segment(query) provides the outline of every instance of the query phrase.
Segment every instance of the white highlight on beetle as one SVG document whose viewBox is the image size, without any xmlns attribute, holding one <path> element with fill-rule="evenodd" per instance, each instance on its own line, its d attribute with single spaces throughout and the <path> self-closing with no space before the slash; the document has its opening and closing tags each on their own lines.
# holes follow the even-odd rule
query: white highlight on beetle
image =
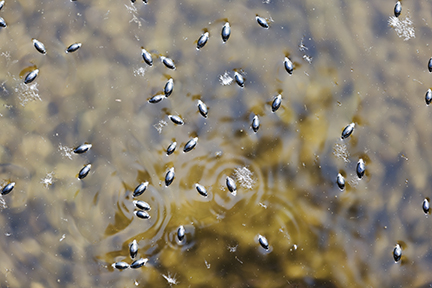
<svg viewBox="0 0 432 288">
<path fill-rule="evenodd" d="M 53 171 L 49 173 L 48 173 L 45 178 L 42 178 L 40 183 L 41 183 L 47 188 L 51 185 L 53 184 L 54 180 L 53 176 L 55 175 L 54 171 Z"/>
<path fill-rule="evenodd" d="M 66 157 L 70 159 L 71 160 L 72 160 L 73 150 L 74 149 L 66 146 L 61 145 L 63 144 L 59 144 L 59 150 L 64 158 L 65 157 Z"/>
<path fill-rule="evenodd" d="M 233 78 L 231 77 L 227 71 L 225 71 L 224 74 L 220 75 L 219 78 L 219 79 L 221 83 L 221 85 L 225 86 L 229 85 L 233 82 Z"/>
<path fill-rule="evenodd" d="M 135 77 L 139 76 L 144 77 L 145 75 L 146 69 L 144 67 L 140 67 L 136 69 L 134 69 L 133 73 L 134 71 L 134 75 Z"/>
<path fill-rule="evenodd" d="M 404 38 L 404 42 L 412 38 L 415 38 L 415 31 L 413 25 L 413 23 L 409 17 L 405 17 L 407 18 L 401 20 L 397 17 L 393 16 L 390 16 L 388 21 L 388 25 L 394 29 L 399 37 Z"/>
<path fill-rule="evenodd" d="M 162 274 L 162 275 L 167 281 L 170 285 L 170 286 L 175 285 L 177 285 L 179 283 L 177 279 L 176 278 L 175 279 L 176 275 L 175 273 L 172 277 L 168 271 L 167 275 Z"/>
<path fill-rule="evenodd" d="M 167 122 L 163 120 L 161 120 L 156 124 L 152 126 L 159 132 L 159 135 L 162 131 L 163 127 L 167 126 Z"/>
<path fill-rule="evenodd" d="M 30 84 L 25 84 L 21 81 L 14 89 L 14 90 L 18 95 L 19 100 L 21 105 L 24 106 L 29 102 L 38 100 L 42 101 L 38 93 L 38 86 L 37 82 Z"/>
<path fill-rule="evenodd" d="M 246 167 L 239 167 L 235 169 L 234 170 L 234 175 L 237 181 L 240 183 L 241 187 L 248 189 L 252 189 L 255 183 L 255 180 L 251 177 L 253 177 L 253 173 L 245 166 Z"/>
<path fill-rule="evenodd" d="M 338 158 L 342 159 L 343 161 L 347 163 L 350 162 L 349 157 L 350 155 L 346 145 L 344 144 L 342 144 L 336 143 L 333 148 L 333 155 L 334 155 Z"/>
</svg>

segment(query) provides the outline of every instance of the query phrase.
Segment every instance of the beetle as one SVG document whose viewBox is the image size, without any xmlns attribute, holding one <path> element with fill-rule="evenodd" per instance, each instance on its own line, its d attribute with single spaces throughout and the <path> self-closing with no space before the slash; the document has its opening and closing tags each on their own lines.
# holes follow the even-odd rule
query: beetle
<svg viewBox="0 0 432 288">
<path fill-rule="evenodd" d="M 342 190 L 345 188 L 345 179 L 339 172 L 337 176 L 336 182 L 339 188 Z"/>
<path fill-rule="evenodd" d="M 141 210 L 143 210 L 150 211 L 151 209 L 150 205 L 146 202 L 141 200 L 133 200 L 133 205 L 134 203 L 135 207 Z"/>
<path fill-rule="evenodd" d="M 7 27 L 7 25 L 5 21 L 1 16 L 0 18 L 0 27 L 4 27 L 3 28 Z"/>
<path fill-rule="evenodd" d="M 432 90 L 429 88 L 426 93 L 425 96 L 425 101 L 428 106 L 431 103 L 432 99 Z"/>
<path fill-rule="evenodd" d="M 175 115 L 168 115 L 168 117 L 174 124 L 179 125 L 184 125 L 184 122 L 179 116 Z"/>
<path fill-rule="evenodd" d="M 183 241 L 183 240 L 185 236 L 185 229 L 183 225 L 181 225 L 177 230 L 177 237 L 180 242 Z"/>
<path fill-rule="evenodd" d="M 8 183 L 3 189 L 2 188 L 1 195 L 4 195 L 2 196 L 9 194 L 13 189 L 15 185 L 15 182 L 10 182 L 12 183 Z"/>
<path fill-rule="evenodd" d="M 342 132 L 341 137 L 342 140 L 348 138 L 353 132 L 355 127 L 355 123 L 351 123 L 345 127 Z"/>
<path fill-rule="evenodd" d="M 138 185 L 135 189 L 133 193 L 133 197 L 137 197 L 143 194 L 146 190 L 148 186 L 149 182 L 147 181 L 145 182 L 143 182 Z"/>
<path fill-rule="evenodd" d="M 245 80 L 243 76 L 239 73 L 236 70 L 234 73 L 234 78 L 236 82 L 239 86 L 243 88 L 245 84 Z"/>
<path fill-rule="evenodd" d="M 164 89 L 164 91 L 165 97 L 169 97 L 171 94 L 173 90 L 173 87 L 174 83 L 172 78 L 170 78 L 166 83 Z"/>
<path fill-rule="evenodd" d="M 364 176 L 365 170 L 365 164 L 364 160 L 360 158 L 358 162 L 356 168 L 356 172 L 359 179 L 360 177 L 360 179 Z"/>
<path fill-rule="evenodd" d="M 205 118 L 207 118 L 208 114 L 208 109 L 205 103 L 200 100 L 198 100 L 198 105 L 197 103 L 198 109 L 201 115 Z"/>
<path fill-rule="evenodd" d="M 208 195 L 206 188 L 204 186 L 197 183 L 196 182 L 195 187 L 199 194 L 205 197 L 209 196 Z"/>
<path fill-rule="evenodd" d="M 86 152 L 90 149 L 91 149 L 92 145 L 93 144 L 85 143 L 75 148 L 73 152 L 76 154 L 82 154 Z"/>
<path fill-rule="evenodd" d="M 138 251 L 138 245 L 136 240 L 132 240 L 134 241 L 131 243 L 129 247 L 130 256 L 133 260 L 136 256 Z"/>
<path fill-rule="evenodd" d="M 148 214 L 149 213 L 143 210 L 136 210 L 138 211 L 134 211 L 134 214 L 138 217 L 142 219 L 149 219 L 152 217 Z"/>
<path fill-rule="evenodd" d="M 259 244 L 262 245 L 260 246 L 266 250 L 270 249 L 269 248 L 269 244 L 267 239 L 263 236 L 259 234 L 258 237 Z"/>
<path fill-rule="evenodd" d="M 153 64 L 153 60 L 151 54 L 145 49 L 143 48 L 145 47 L 141 47 L 141 54 L 143 59 L 147 65 L 152 66 Z"/>
<path fill-rule="evenodd" d="M 91 167 L 91 164 L 88 164 L 84 166 L 80 171 L 78 175 L 78 177 L 80 180 L 86 177 L 90 171 Z"/>
<path fill-rule="evenodd" d="M 280 107 L 281 105 L 281 101 L 282 97 L 280 93 L 279 95 L 276 96 L 273 101 L 271 106 L 272 110 L 273 113 L 277 111 Z"/>
<path fill-rule="evenodd" d="M 36 50 L 42 54 L 46 54 L 46 52 L 47 52 L 45 47 L 43 43 L 38 40 L 33 38 L 32 41 L 34 46 Z"/>
<path fill-rule="evenodd" d="M 258 117 L 258 115 L 255 115 L 253 118 L 251 126 L 254 132 L 256 133 L 258 130 L 260 126 L 260 121 Z"/>
<path fill-rule="evenodd" d="M 175 151 L 177 144 L 177 142 L 173 142 L 168 146 L 166 154 L 169 155 L 170 155 Z"/>
<path fill-rule="evenodd" d="M 27 74 L 27 75 L 24 80 L 24 83 L 27 84 L 28 84 L 34 81 L 38 75 L 39 71 L 39 69 L 36 69 L 34 70 Z"/>
<path fill-rule="evenodd" d="M 156 95 L 149 99 L 148 102 L 153 104 L 158 103 L 164 99 L 165 97 L 166 99 L 165 95 L 159 94 L 157 95 Z"/>
<path fill-rule="evenodd" d="M 185 151 L 185 153 L 190 151 L 195 148 L 196 145 L 198 140 L 198 137 L 195 137 L 191 139 L 185 144 L 183 151 L 184 153 Z"/>
<path fill-rule="evenodd" d="M 291 60 L 287 57 L 285 57 L 284 62 L 284 66 L 286 71 L 291 75 L 292 75 L 294 67 L 294 66 Z"/>
<path fill-rule="evenodd" d="M 393 257 L 395 261 L 396 262 L 400 261 L 400 260 L 402 256 L 402 249 L 400 245 L 398 244 L 396 244 L 393 250 Z"/>
<path fill-rule="evenodd" d="M 145 265 L 148 260 L 147 258 L 141 258 L 134 261 L 134 262 L 130 264 L 130 268 L 135 269 L 141 268 L 141 267 Z"/>
<path fill-rule="evenodd" d="M 206 32 L 201 35 L 197 42 L 197 47 L 196 49 L 198 50 L 205 46 L 209 39 L 209 32 L 206 31 Z"/>
<path fill-rule="evenodd" d="M 226 180 L 226 184 L 229 191 L 234 195 L 236 195 L 237 189 L 235 181 L 231 177 L 227 176 Z"/>
<path fill-rule="evenodd" d="M 164 65 L 168 68 L 173 70 L 177 70 L 176 69 L 175 65 L 172 59 L 162 56 L 160 57 Z"/>
<path fill-rule="evenodd" d="M 430 210 L 430 205 L 429 198 L 425 198 L 423 201 L 422 206 L 422 208 L 425 214 L 429 214 Z"/>
<path fill-rule="evenodd" d="M 395 17 L 397 17 L 401 14 L 402 6 L 400 1 L 397 1 L 394 8 L 394 13 Z"/>
<path fill-rule="evenodd" d="M 270 28 L 269 27 L 269 25 L 266 19 L 257 15 L 256 16 L 256 20 L 260 26 L 266 29 Z"/>
<path fill-rule="evenodd" d="M 223 42 L 223 43 L 227 43 L 225 42 L 229 39 L 231 32 L 231 28 L 229 22 L 227 22 L 223 25 L 222 29 L 221 34 Z"/>
<path fill-rule="evenodd" d="M 121 270 L 129 268 L 129 264 L 125 262 L 121 261 L 122 262 L 117 262 L 111 265 L 115 268 Z"/>
<path fill-rule="evenodd" d="M 166 174 L 165 179 L 165 184 L 167 187 L 172 184 L 173 181 L 175 177 L 175 173 L 174 168 L 173 166 Z"/>
<path fill-rule="evenodd" d="M 72 44 L 67 48 L 65 52 L 68 54 L 69 53 L 71 53 L 77 51 L 82 45 L 82 43 L 76 43 Z"/>
</svg>

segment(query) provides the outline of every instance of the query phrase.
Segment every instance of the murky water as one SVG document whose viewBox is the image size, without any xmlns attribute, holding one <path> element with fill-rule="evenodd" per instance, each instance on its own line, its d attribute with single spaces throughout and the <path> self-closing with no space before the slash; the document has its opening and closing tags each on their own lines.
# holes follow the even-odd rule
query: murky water
<svg viewBox="0 0 432 288">
<path fill-rule="evenodd" d="M 429 124 L 432 112 L 423 99 L 432 79 L 426 64 L 432 54 L 429 47 L 432 4 L 428 1 L 402 2 L 402 15 L 392 19 L 395 1 L 176 1 L 108 1 L 7 1 L 0 13 L 8 26 L 0 29 L 0 124 L 1 185 L 16 181 L 15 190 L 1 198 L 3 206 L 0 216 L 0 287 L 212 287 L 428 287 L 432 283 L 431 218 L 422 211 L 423 198 L 431 197 L 432 129 Z M 148 180 L 149 187 L 138 199 L 150 203 L 150 220 L 136 217 L 132 194 L 137 185 Z M 138 241 L 138 258 L 149 258 L 145 267 L 120 271 L 110 266 L 117 261 L 133 262 L 129 255 L 129 244 Z M 156 105 L 147 102 L 152 96 L 162 93 L 168 78 L 174 78 L 173 94 Z M 94 145 L 87 153 L 78 155 L 71 150 L 85 141 Z M 356 163 L 361 157 L 367 165 L 363 179 L 356 177 Z M 198 51 L 195 43 L 205 30 L 211 34 L 207 44 Z M 342 129 L 353 121 L 356 125 L 352 136 L 341 141 Z M 220 31 L 227 20 L 231 26 L 231 37 L 223 44 Z M 141 58 L 141 47 L 152 53 L 154 62 L 151 68 Z M 40 71 L 34 83 L 23 84 L 25 75 L 36 68 Z M 48 53 L 44 56 L 33 47 L 33 37 L 44 43 Z M 234 178 L 238 189 L 235 197 L 226 186 L 226 176 Z M 402 248 L 402 260 L 396 264 L 391 253 L 398 242 Z M 185 143 L 196 136 L 199 142 L 191 152 L 183 153 Z M 208 105 L 208 118 L 201 117 L 197 107 L 198 99 Z M 287 55 L 295 65 L 292 76 L 286 73 L 283 62 Z M 158 56 L 171 57 L 177 70 L 168 70 Z M 232 81 L 236 70 L 245 77 L 244 89 Z M 87 177 L 79 181 L 77 174 L 89 162 L 92 169 Z M 281 93 L 282 106 L 272 114 L 271 102 Z M 270 21 L 269 29 L 261 28 L 254 18 L 258 15 Z M 340 191 L 335 180 L 339 172 L 345 177 L 346 187 Z M 254 116 L 259 115 L 261 126 L 255 134 L 250 125 Z M 174 182 L 166 188 L 165 175 L 174 166 Z M 207 188 L 208 197 L 201 196 L 194 187 L 197 182 Z M 73 43 L 83 43 L 78 51 L 66 54 L 65 49 Z M 178 127 L 167 116 L 179 115 L 186 123 Z M 177 240 L 177 228 L 185 226 L 185 240 Z M 166 148 L 176 140 L 177 150 L 167 157 Z M 269 249 L 259 246 L 259 234 L 268 239 Z"/>
</svg>

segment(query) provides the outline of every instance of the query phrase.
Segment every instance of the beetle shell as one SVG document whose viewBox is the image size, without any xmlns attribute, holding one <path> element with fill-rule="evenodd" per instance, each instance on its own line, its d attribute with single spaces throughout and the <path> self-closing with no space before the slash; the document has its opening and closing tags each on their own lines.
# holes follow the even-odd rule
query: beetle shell
<svg viewBox="0 0 432 288">
<path fill-rule="evenodd" d="M 2 189 L 1 194 L 2 195 L 4 196 L 5 195 L 9 194 L 13 189 L 15 185 L 15 182 L 12 182 L 8 184 Z"/>
<path fill-rule="evenodd" d="M 143 194 L 146 190 L 148 186 L 149 182 L 147 181 L 145 182 L 143 182 L 136 187 L 133 193 L 133 197 L 137 197 Z"/>
<path fill-rule="evenodd" d="M 129 247 L 130 256 L 133 260 L 136 256 L 138 251 L 138 245 L 136 240 L 132 240 L 134 241 L 131 243 Z"/>
<path fill-rule="evenodd" d="M 205 103 L 200 100 L 198 100 L 198 105 L 197 103 L 198 109 L 201 115 L 205 118 L 207 118 L 208 113 L 208 109 Z"/>
<path fill-rule="evenodd" d="M 150 205 L 146 202 L 141 200 L 133 200 L 133 202 L 136 208 L 147 211 L 150 211 L 151 209 Z"/>
<path fill-rule="evenodd" d="M 430 203 L 428 198 L 425 198 L 422 204 L 422 208 L 425 214 L 429 214 L 430 210 Z"/>
<path fill-rule="evenodd" d="M 152 217 L 148 214 L 149 213 L 143 210 L 137 210 L 139 211 L 134 211 L 134 213 L 138 218 L 145 219 L 149 219 Z"/>
<path fill-rule="evenodd" d="M 395 17 L 397 17 L 401 14 L 402 6 L 400 1 L 397 1 L 394 8 L 394 13 Z"/>
<path fill-rule="evenodd" d="M 432 72 L 432 58 L 430 58 L 428 64 L 428 68 L 429 72 Z"/>
<path fill-rule="evenodd" d="M 236 195 L 237 189 L 235 181 L 231 177 L 227 176 L 226 180 L 226 184 L 229 191 L 234 195 Z"/>
<path fill-rule="evenodd" d="M 32 39 L 33 44 L 36 50 L 41 53 L 44 54 L 46 54 L 46 49 L 43 43 L 39 41 L 36 39 Z"/>
<path fill-rule="evenodd" d="M 157 95 L 156 95 L 149 99 L 148 102 L 154 104 L 154 103 L 158 103 L 164 99 L 165 97 L 166 99 L 165 95 L 159 94 Z"/>
<path fill-rule="evenodd" d="M 342 140 L 348 138 L 353 132 L 355 127 L 355 123 L 352 123 L 348 125 L 343 129 L 341 136 L 341 138 Z"/>
<path fill-rule="evenodd" d="M 145 265 L 148 260 L 147 258 L 143 259 L 145 258 L 141 258 L 134 261 L 134 262 L 130 264 L 130 268 L 135 269 L 141 268 L 141 267 Z"/>
<path fill-rule="evenodd" d="M 0 18 L 0 27 L 4 27 L 3 28 L 7 27 L 7 25 L 5 21 L 1 16 Z"/>
<path fill-rule="evenodd" d="M 272 112 L 275 112 L 280 108 L 281 104 L 281 94 L 280 94 L 276 96 L 273 101 L 271 106 L 272 108 Z"/>
<path fill-rule="evenodd" d="M 231 30 L 229 22 L 227 22 L 223 25 L 222 29 L 221 34 L 223 42 L 224 43 L 229 39 L 231 32 Z"/>
<path fill-rule="evenodd" d="M 75 148 L 74 151 L 75 154 L 82 154 L 86 152 L 90 149 L 91 149 L 92 145 L 92 144 L 85 143 Z"/>
<path fill-rule="evenodd" d="M 425 101 L 427 105 L 431 105 L 430 104 L 432 100 L 432 90 L 430 89 L 428 89 L 425 95 Z"/>
<path fill-rule="evenodd" d="M 177 142 L 174 142 L 172 143 L 168 146 L 166 154 L 169 155 L 170 155 L 175 151 L 177 144 Z"/>
<path fill-rule="evenodd" d="M 68 54 L 69 53 L 71 53 L 77 51 L 82 45 L 82 43 L 76 43 L 72 44 L 67 48 L 65 52 Z"/>
<path fill-rule="evenodd" d="M 91 164 L 88 164 L 84 166 L 80 171 L 78 175 L 78 177 L 80 180 L 86 177 L 90 171 L 91 167 Z"/>
<path fill-rule="evenodd" d="M 173 87 L 174 83 L 172 78 L 170 78 L 165 85 L 164 89 L 164 93 L 166 97 L 169 97 L 171 94 L 173 90 Z"/>
<path fill-rule="evenodd" d="M 336 182 L 339 188 L 342 190 L 345 188 L 345 180 L 343 176 L 339 173 L 338 173 L 337 177 Z"/>
<path fill-rule="evenodd" d="M 235 70 L 234 77 L 236 82 L 239 86 L 243 88 L 245 84 L 245 80 L 244 78 L 241 74 L 236 71 Z"/>
<path fill-rule="evenodd" d="M 183 240 L 185 236 L 185 229 L 183 225 L 181 225 L 177 230 L 177 237 L 180 242 L 183 241 Z"/>
<path fill-rule="evenodd" d="M 197 183 L 196 185 L 195 183 L 195 187 L 199 194 L 205 197 L 209 196 L 208 195 L 206 188 L 204 186 Z"/>
<path fill-rule="evenodd" d="M 174 124 L 179 125 L 184 125 L 184 122 L 179 116 L 175 115 L 169 115 L 168 117 Z"/>
<path fill-rule="evenodd" d="M 203 33 L 200 37 L 197 42 L 197 50 L 198 50 L 205 46 L 208 41 L 209 37 L 209 32 L 204 32 L 206 33 Z"/>
<path fill-rule="evenodd" d="M 125 262 L 121 261 L 122 262 L 117 262 L 111 265 L 115 268 L 121 270 L 129 268 L 129 264 Z"/>
<path fill-rule="evenodd" d="M 27 75 L 24 80 L 24 83 L 27 84 L 28 84 L 34 81 L 38 75 L 39 71 L 39 69 L 36 69 L 34 70 L 27 74 Z"/>
<path fill-rule="evenodd" d="M 258 239 L 259 243 L 263 249 L 264 248 L 266 250 L 270 249 L 269 248 L 269 244 L 268 241 L 264 236 L 260 235 L 258 235 Z"/>
<path fill-rule="evenodd" d="M 291 60 L 287 57 L 285 57 L 284 62 L 284 66 L 286 71 L 291 75 L 292 75 L 294 67 L 294 66 Z"/>
<path fill-rule="evenodd" d="M 198 137 L 196 137 L 194 138 L 189 140 L 185 145 L 183 150 L 185 153 L 190 151 L 195 148 L 196 145 L 198 140 Z"/>
<path fill-rule="evenodd" d="M 254 132 L 256 133 L 258 130 L 260 126 L 260 121 L 257 115 L 255 115 L 252 121 L 252 125 L 251 126 Z"/>
<path fill-rule="evenodd" d="M 256 18 L 256 20 L 261 27 L 268 29 L 269 27 L 269 25 L 266 19 L 257 15 Z"/>
<path fill-rule="evenodd" d="M 364 176 L 365 170 L 365 161 L 364 163 L 363 159 L 359 159 L 359 160 L 356 167 L 356 172 L 359 179 L 360 177 L 360 179 Z"/>
<path fill-rule="evenodd" d="M 167 186 L 171 185 L 175 177 L 175 173 L 174 168 L 173 166 L 166 174 L 165 179 L 165 185 Z"/>
<path fill-rule="evenodd" d="M 151 55 L 148 51 L 143 48 L 142 47 L 142 51 L 141 54 L 143 59 L 147 65 L 152 66 L 153 64 L 153 60 Z"/>
<path fill-rule="evenodd" d="M 161 59 L 164 65 L 168 68 L 174 70 L 176 69 L 175 65 L 172 59 L 162 56 L 161 55 Z"/>
<path fill-rule="evenodd" d="M 400 245 L 398 244 L 397 243 L 393 250 L 393 257 L 395 261 L 396 262 L 400 261 L 402 254 L 402 249 Z"/>
</svg>

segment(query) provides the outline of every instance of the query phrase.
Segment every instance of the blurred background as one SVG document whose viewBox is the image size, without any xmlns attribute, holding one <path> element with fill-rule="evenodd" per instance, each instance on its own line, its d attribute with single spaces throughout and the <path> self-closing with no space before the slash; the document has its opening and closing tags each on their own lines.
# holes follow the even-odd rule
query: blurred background
<svg viewBox="0 0 432 288">
<path fill-rule="evenodd" d="M 431 56 L 432 3 L 426 0 L 402 2 L 402 12 L 398 19 L 392 16 L 396 1 L 358 0 L 343 1 L 292 0 L 240 1 L 180 0 L 150 1 L 77 0 L 6 0 L 0 14 L 9 26 L 0 29 L 0 178 L 2 186 L 16 181 L 14 191 L 0 198 L 0 287 L 242 287 L 428 287 L 432 284 L 431 217 L 422 211 L 422 201 L 431 195 L 432 138 L 431 109 L 425 103 L 425 94 L 432 82 L 427 63 Z M 151 204 L 150 220 L 135 217 L 132 193 L 137 185 L 148 180 L 149 188 L 138 198 Z M 121 260 L 130 263 L 129 244 L 135 239 L 138 243 L 138 258 L 149 258 L 143 268 L 120 271 L 110 265 Z M 169 77 L 174 79 L 173 95 L 157 104 L 147 103 L 151 97 L 161 93 Z M 76 155 L 71 149 L 85 142 L 94 145 L 86 154 Z M 356 176 L 356 164 L 361 157 L 366 163 L 366 174 L 361 180 Z M 41 71 L 35 81 L 27 85 L 23 83 L 25 75 L 36 67 Z M 341 130 L 353 121 L 356 125 L 352 136 L 341 141 Z M 238 190 L 234 197 L 225 186 L 227 175 L 235 179 Z M 228 41 L 223 43 L 220 30 L 227 20 L 232 32 Z M 196 41 L 206 30 L 211 34 L 207 44 L 198 51 Z M 141 46 L 152 54 L 154 63 L 151 68 L 141 58 Z M 208 119 L 201 117 L 196 106 L 199 99 L 208 105 Z M 188 153 L 182 152 L 186 141 L 198 136 L 198 145 Z M 402 245 L 402 260 L 396 264 L 391 253 L 396 244 Z M 160 62 L 160 55 L 174 60 L 177 70 L 169 70 Z M 76 177 L 83 165 L 92 164 L 90 174 L 81 181 Z M 33 37 L 44 43 L 48 53 L 44 56 L 33 47 Z M 169 188 L 164 184 L 165 173 L 174 166 L 175 178 Z M 245 77 L 244 89 L 231 81 L 236 70 Z M 287 55 L 295 65 L 292 76 L 285 71 L 283 61 Z M 272 114 L 271 102 L 280 93 L 283 101 L 279 110 Z M 182 224 L 187 232 L 183 244 L 176 240 L 176 230 Z M 341 191 L 335 183 L 338 172 L 346 178 L 346 188 Z M 253 116 L 258 114 L 261 124 L 257 134 L 250 128 Z M 167 115 L 179 115 L 186 123 L 182 126 L 172 124 Z M 254 17 L 258 15 L 269 20 L 269 29 L 261 28 Z M 264 235 L 270 244 L 268 252 L 258 244 L 258 235 Z M 65 50 L 72 43 L 83 43 L 78 51 L 66 55 Z M 207 187 L 208 197 L 201 196 L 195 189 L 195 182 Z M 166 148 L 176 140 L 177 150 L 167 157 Z"/>
</svg>

